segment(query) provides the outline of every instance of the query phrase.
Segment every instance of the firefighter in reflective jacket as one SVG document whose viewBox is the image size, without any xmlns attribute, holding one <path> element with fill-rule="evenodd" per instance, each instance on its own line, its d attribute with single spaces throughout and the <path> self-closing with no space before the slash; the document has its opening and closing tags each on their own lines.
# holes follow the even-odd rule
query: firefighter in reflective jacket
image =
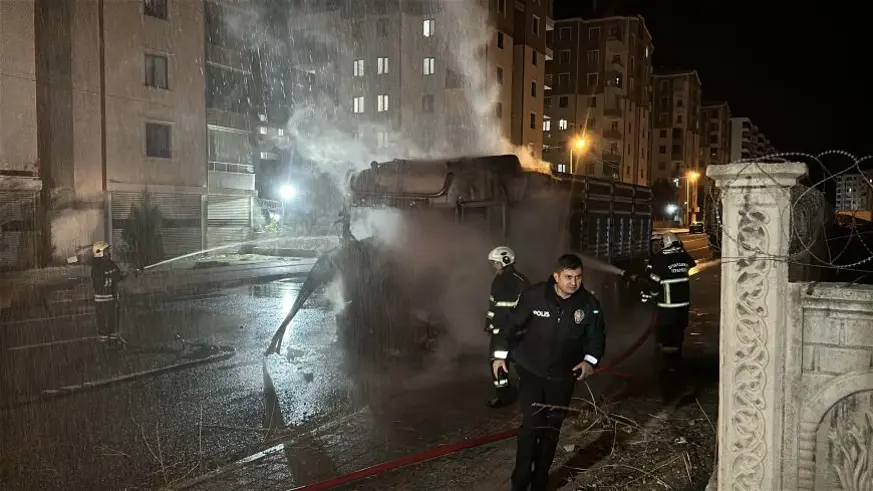
<svg viewBox="0 0 873 491">
<path fill-rule="evenodd" d="M 651 293 L 643 292 L 643 301 L 653 300 L 657 309 L 656 339 L 661 351 L 666 370 L 675 371 L 682 362 L 682 348 L 684 340 L 684 334 L 688 324 L 690 297 L 689 270 L 697 265 L 695 260 L 690 256 L 677 236 L 669 232 L 661 237 L 661 250 L 652 256 L 646 271 L 651 284 Z"/>
<path fill-rule="evenodd" d="M 493 351 L 494 340 L 499 333 L 499 329 L 494 326 L 505 324 L 510 314 L 517 306 L 522 293 L 529 285 L 528 279 L 515 268 L 516 257 L 513 250 L 505 246 L 501 246 L 494 249 L 487 255 L 495 274 L 491 286 L 489 302 L 489 309 L 486 316 L 485 329 L 491 336 L 491 351 Z M 514 390 L 511 385 L 508 373 L 496 376 L 492 373 L 496 396 L 487 402 L 488 406 L 494 408 L 504 407 L 512 403 L 514 399 Z"/>
<path fill-rule="evenodd" d="M 118 331 L 119 317 L 118 283 L 125 277 L 115 262 L 110 257 L 110 245 L 102 240 L 94 243 L 92 247 L 93 259 L 91 270 L 91 275 L 94 292 L 95 308 L 98 333 L 102 341 L 111 345 L 122 344 Z"/>
</svg>

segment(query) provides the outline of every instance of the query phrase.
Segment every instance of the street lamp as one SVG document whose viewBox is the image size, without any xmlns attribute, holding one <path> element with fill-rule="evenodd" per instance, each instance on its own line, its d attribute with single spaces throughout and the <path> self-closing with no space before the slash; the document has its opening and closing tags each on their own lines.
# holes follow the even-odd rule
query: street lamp
<svg viewBox="0 0 873 491">
<path fill-rule="evenodd" d="M 690 191 L 691 185 L 697 181 L 700 176 L 700 173 L 692 170 L 688 172 L 685 178 L 686 197 L 685 204 L 686 225 L 690 225 L 692 213 L 691 208 L 691 195 Z"/>
<path fill-rule="evenodd" d="M 576 168 L 574 156 L 574 149 L 579 152 L 583 151 L 587 144 L 587 140 L 582 136 L 574 138 L 571 142 L 570 149 L 570 173 L 576 175 Z"/>
</svg>

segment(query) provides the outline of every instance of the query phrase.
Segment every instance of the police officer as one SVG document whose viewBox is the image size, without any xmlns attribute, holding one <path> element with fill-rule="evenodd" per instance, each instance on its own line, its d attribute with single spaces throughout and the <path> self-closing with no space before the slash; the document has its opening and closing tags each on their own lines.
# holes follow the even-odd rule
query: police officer
<svg viewBox="0 0 873 491">
<path fill-rule="evenodd" d="M 98 332 L 103 342 L 110 346 L 120 345 L 122 342 L 118 331 L 119 313 L 118 284 L 124 277 L 120 269 L 112 259 L 109 251 L 110 245 L 104 241 L 97 241 L 92 246 L 93 260 L 91 268 L 91 275 L 94 294 L 96 316 Z"/>
<path fill-rule="evenodd" d="M 491 286 L 489 302 L 490 303 L 486 318 L 486 330 L 491 336 L 492 352 L 496 336 L 499 334 L 499 329 L 494 326 L 506 324 L 510 314 L 517 306 L 523 292 L 529 285 L 529 280 L 515 268 L 516 257 L 513 250 L 505 246 L 498 246 L 488 253 L 488 258 L 495 273 Z M 499 377 L 493 374 L 493 381 L 496 389 L 496 396 L 485 403 L 490 407 L 497 408 L 506 406 L 512 403 L 514 398 L 514 391 L 507 373 L 501 373 Z"/>
<path fill-rule="evenodd" d="M 499 370 L 507 370 L 506 360 L 511 352 L 519 377 L 519 398 L 522 414 L 522 421 L 517 440 L 516 464 L 512 476 L 512 491 L 544 491 L 548 485 L 549 470 L 554 458 L 561 426 L 566 416 L 566 408 L 571 401 L 576 380 L 582 380 L 592 375 L 605 350 L 605 324 L 598 299 L 582 286 L 583 265 L 580 258 L 572 253 L 559 258 L 550 278 L 545 282 L 534 285 L 524 292 L 518 306 L 504 324 L 494 323 L 500 330 L 495 339 L 492 366 L 495 376 Z M 510 340 L 523 329 L 518 341 L 510 345 Z"/>
<path fill-rule="evenodd" d="M 670 232 L 661 236 L 661 249 L 651 257 L 647 270 L 651 293 L 643 292 L 643 300 L 653 299 L 657 309 L 656 339 L 661 351 L 664 367 L 669 371 L 675 371 L 681 365 L 684 334 L 688 324 L 690 297 L 689 270 L 696 265 L 696 261 L 688 254 L 679 238 Z"/>
</svg>

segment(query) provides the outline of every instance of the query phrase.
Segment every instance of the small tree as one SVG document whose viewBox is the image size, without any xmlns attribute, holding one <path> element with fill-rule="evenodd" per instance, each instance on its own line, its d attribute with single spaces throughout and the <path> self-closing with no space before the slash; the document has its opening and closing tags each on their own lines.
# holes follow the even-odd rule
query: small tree
<svg viewBox="0 0 873 491">
<path fill-rule="evenodd" d="M 158 207 L 152 205 L 148 194 L 144 192 L 142 206 L 132 205 L 125 227 L 122 232 L 122 239 L 124 243 L 121 252 L 124 259 L 136 268 L 141 268 L 161 261 L 164 257 L 161 230 L 162 215 Z"/>
</svg>

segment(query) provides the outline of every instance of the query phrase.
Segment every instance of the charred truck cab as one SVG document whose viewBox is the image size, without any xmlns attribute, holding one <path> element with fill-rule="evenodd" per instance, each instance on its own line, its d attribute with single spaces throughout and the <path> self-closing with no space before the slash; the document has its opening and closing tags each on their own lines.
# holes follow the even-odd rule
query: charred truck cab
<svg viewBox="0 0 873 491">
<path fill-rule="evenodd" d="M 370 168 L 350 176 L 351 206 L 361 208 L 391 207 L 411 211 L 437 211 L 452 215 L 460 223 L 473 223 L 477 220 L 501 242 L 531 234 L 524 226 L 521 217 L 558 217 L 554 224 L 555 249 L 581 252 L 621 267 L 648 258 L 652 227 L 651 190 L 646 187 L 606 180 L 559 173 L 551 169 L 540 172 L 523 168 L 516 155 L 500 155 L 439 160 L 397 160 L 381 163 L 373 162 Z"/>
</svg>

